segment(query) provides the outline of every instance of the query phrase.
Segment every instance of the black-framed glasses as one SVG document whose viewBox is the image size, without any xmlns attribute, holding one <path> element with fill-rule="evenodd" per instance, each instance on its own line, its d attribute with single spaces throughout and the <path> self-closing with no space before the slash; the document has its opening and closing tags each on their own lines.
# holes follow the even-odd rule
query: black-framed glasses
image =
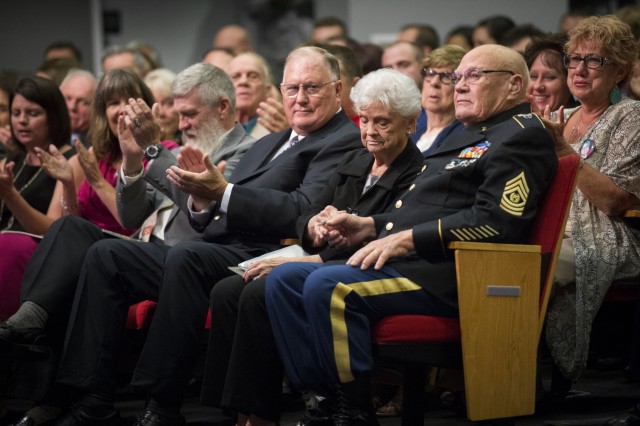
<svg viewBox="0 0 640 426">
<path fill-rule="evenodd" d="M 422 68 L 421 73 L 422 76 L 425 81 L 430 82 L 437 76 L 443 84 L 447 84 L 451 85 L 452 77 L 452 72 L 438 72 L 431 68 Z"/>
<path fill-rule="evenodd" d="M 608 64 L 613 64 L 614 62 L 608 58 L 604 58 L 600 56 L 591 54 L 584 57 L 577 54 L 569 55 L 568 54 L 563 57 L 563 63 L 565 68 L 569 68 L 573 69 L 578 67 L 581 62 L 584 62 L 585 66 L 590 69 L 599 69 Z"/>
<path fill-rule="evenodd" d="M 485 70 L 473 68 L 469 68 L 464 71 L 460 73 L 461 72 L 454 71 L 451 75 L 451 85 L 454 86 L 464 77 L 468 83 L 472 83 L 476 82 L 481 78 L 483 74 L 490 73 L 507 73 L 511 75 L 515 75 L 514 71 L 506 70 Z"/>
<path fill-rule="evenodd" d="M 297 84 L 281 84 L 280 86 L 282 93 L 288 97 L 292 98 L 297 96 L 301 87 L 307 95 L 313 96 L 318 94 L 323 87 L 336 82 L 337 80 L 322 84 L 318 83 L 306 83 L 295 85 Z"/>
</svg>

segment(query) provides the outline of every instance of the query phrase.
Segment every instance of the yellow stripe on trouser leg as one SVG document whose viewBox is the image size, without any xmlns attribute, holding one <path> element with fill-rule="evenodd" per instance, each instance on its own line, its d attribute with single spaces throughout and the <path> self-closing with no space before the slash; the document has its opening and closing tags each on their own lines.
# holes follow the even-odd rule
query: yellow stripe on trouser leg
<svg viewBox="0 0 640 426">
<path fill-rule="evenodd" d="M 332 329 L 334 353 L 335 361 L 339 377 L 341 383 L 347 383 L 354 380 L 350 365 L 350 359 L 347 327 L 345 319 L 345 298 L 353 291 L 363 297 L 374 296 L 378 295 L 420 290 L 421 286 L 404 277 L 398 277 L 350 284 L 338 283 L 332 293 L 330 310 Z"/>
</svg>

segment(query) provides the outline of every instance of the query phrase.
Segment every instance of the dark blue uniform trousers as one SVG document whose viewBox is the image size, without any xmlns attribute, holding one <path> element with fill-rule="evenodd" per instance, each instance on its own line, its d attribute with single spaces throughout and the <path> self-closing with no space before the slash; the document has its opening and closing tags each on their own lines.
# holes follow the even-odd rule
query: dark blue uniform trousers
<svg viewBox="0 0 640 426">
<path fill-rule="evenodd" d="M 457 311 L 427 293 L 421 286 L 402 276 L 390 266 L 385 266 L 380 270 L 369 269 L 365 270 L 345 265 L 326 265 L 315 263 L 287 263 L 277 267 L 267 276 L 266 291 L 266 302 L 278 349 L 286 372 L 293 385 L 302 390 L 314 389 L 316 385 L 351 382 L 362 373 L 371 371 L 373 363 L 370 324 L 384 317 L 399 314 L 422 314 L 448 316 L 457 316 Z"/>
</svg>

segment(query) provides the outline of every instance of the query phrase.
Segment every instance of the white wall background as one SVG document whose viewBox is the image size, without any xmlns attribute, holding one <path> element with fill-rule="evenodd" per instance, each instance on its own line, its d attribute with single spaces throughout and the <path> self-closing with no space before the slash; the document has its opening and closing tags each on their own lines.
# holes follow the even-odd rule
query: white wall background
<svg viewBox="0 0 640 426">
<path fill-rule="evenodd" d="M 567 1 L 549 0 L 518 1 L 510 0 L 355 0 L 351 0 L 347 2 L 351 35 L 358 40 L 365 41 L 371 34 L 382 33 L 390 33 L 395 34 L 404 23 L 427 23 L 433 26 L 439 33 L 442 41 L 450 30 L 459 25 L 468 25 L 473 26 L 481 19 L 497 14 L 502 14 L 511 17 L 517 24 L 532 23 L 544 31 L 556 31 L 560 16 L 568 10 Z"/>
<path fill-rule="evenodd" d="M 45 47 L 53 41 L 62 40 L 73 40 L 83 52 L 85 66 L 89 66 L 91 62 L 91 0 L 60 0 L 50 1 L 28 0 L 0 0 L 0 70 L 12 70 L 24 72 L 34 72 L 41 63 Z"/>
<path fill-rule="evenodd" d="M 40 65 L 44 49 L 52 41 L 66 39 L 74 41 L 84 52 L 84 65 L 95 72 L 104 43 L 124 44 L 133 39 L 148 41 L 160 50 L 166 67 L 178 71 L 199 60 L 203 52 L 209 47 L 215 31 L 224 24 L 240 21 L 243 11 L 267 0 L 59 0 L 52 1 L 31 0 L 0 0 L 0 70 L 15 70 L 21 72 L 32 72 Z M 432 24 L 443 37 L 452 27 L 462 24 L 472 25 L 482 18 L 498 13 L 510 16 L 518 23 L 534 23 L 544 30 L 551 31 L 556 29 L 559 18 L 567 9 L 567 1 L 549 0 L 520 1 L 506 0 L 315 0 L 316 18 L 331 15 L 339 16 L 349 25 L 352 37 L 360 41 L 370 41 L 371 34 L 394 34 L 401 25 L 410 22 L 424 22 Z M 100 41 L 100 31 L 90 24 L 92 17 L 100 16 L 101 9 L 121 11 L 121 33 Z"/>
</svg>

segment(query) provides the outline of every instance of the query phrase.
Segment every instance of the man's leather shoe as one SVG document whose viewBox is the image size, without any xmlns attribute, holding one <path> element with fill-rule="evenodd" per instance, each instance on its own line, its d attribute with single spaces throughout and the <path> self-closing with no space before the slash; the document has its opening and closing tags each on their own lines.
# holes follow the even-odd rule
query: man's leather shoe
<svg viewBox="0 0 640 426">
<path fill-rule="evenodd" d="M 296 426 L 332 426 L 333 424 L 331 417 L 335 409 L 333 401 L 325 396 L 315 392 L 302 392 L 302 396 L 305 403 L 305 412 L 303 416 L 296 424 Z"/>
<path fill-rule="evenodd" d="M 11 426 L 35 426 L 36 424 L 35 420 L 29 416 L 28 415 L 23 417 L 18 421 L 16 422 L 11 424 Z"/>
<path fill-rule="evenodd" d="M 115 410 L 108 415 L 103 417 L 95 417 L 88 414 L 79 406 L 73 406 L 67 414 L 52 424 L 55 426 L 120 426 L 122 421 L 121 420 L 119 412 L 115 411 Z"/>
<path fill-rule="evenodd" d="M 185 418 L 182 415 L 168 416 L 161 415 L 147 408 L 141 417 L 139 417 L 134 426 L 185 426 L 186 424 Z"/>
<path fill-rule="evenodd" d="M 19 426 L 35 426 L 36 422 L 31 417 L 27 416 L 16 416 L 14 421 L 5 421 L 5 418 L 0 418 L 0 425 Z"/>
<path fill-rule="evenodd" d="M 608 420 L 605 424 L 605 426 L 640 426 L 640 404 L 629 411 L 612 418 Z"/>
<path fill-rule="evenodd" d="M 43 329 L 39 328 L 16 328 L 8 324 L 2 324 L 0 327 L 0 352 L 8 356 L 21 357 L 26 357 L 30 359 L 36 358 L 41 359 L 49 356 L 49 350 Z"/>
<path fill-rule="evenodd" d="M 52 419 L 43 423 L 38 424 L 32 417 L 28 415 L 24 415 L 22 418 L 15 422 L 10 424 L 10 426 L 50 426 L 54 425 L 56 423 L 57 419 Z"/>
<path fill-rule="evenodd" d="M 1 325 L 0 326 L 0 342 L 4 342 L 12 344 L 32 344 L 34 343 L 44 336 L 44 332 L 42 328 L 18 328 L 6 323 Z"/>
</svg>

